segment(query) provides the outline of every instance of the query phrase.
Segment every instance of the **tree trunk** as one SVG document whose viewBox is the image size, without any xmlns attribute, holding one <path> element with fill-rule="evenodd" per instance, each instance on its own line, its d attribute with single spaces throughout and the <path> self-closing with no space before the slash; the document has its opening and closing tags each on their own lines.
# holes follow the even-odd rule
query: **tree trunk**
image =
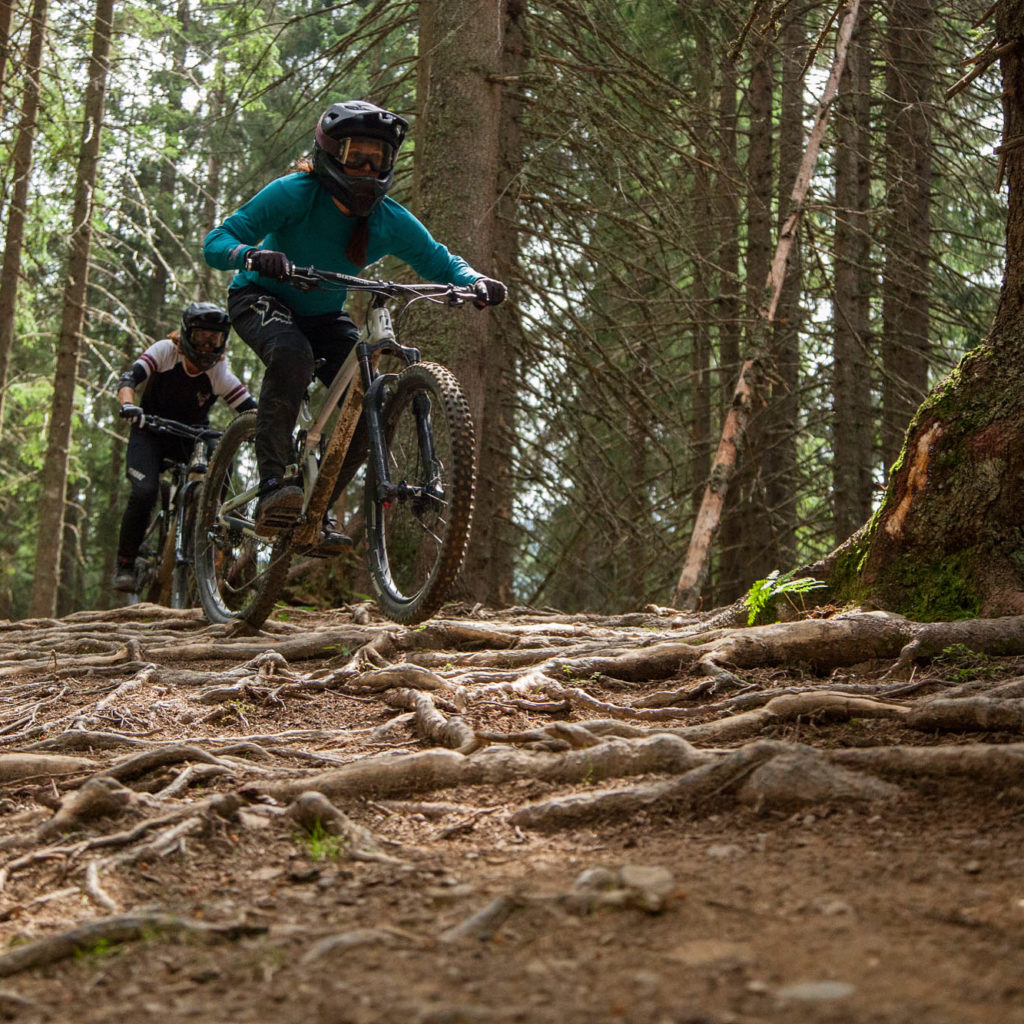
<svg viewBox="0 0 1024 1024">
<path fill-rule="evenodd" d="M 10 358 L 14 343 L 17 296 L 25 232 L 34 143 L 37 127 L 40 98 L 40 70 L 47 15 L 47 0 L 34 0 L 29 43 L 23 72 L 24 88 L 20 121 L 13 154 L 13 186 L 5 238 L 3 265 L 0 271 L 0 438 L 3 434 L 4 395 L 6 390 Z"/>
<path fill-rule="evenodd" d="M 886 42 L 886 152 L 887 218 L 885 274 L 883 280 L 883 414 L 882 445 L 886 468 L 891 467 L 901 448 L 907 424 L 926 392 L 928 380 L 929 320 L 930 203 L 932 151 L 930 99 L 936 72 L 933 33 L 933 3 L 929 0 L 893 0 L 889 12 Z"/>
<path fill-rule="evenodd" d="M 854 600 L 866 600 L 923 621 L 1024 614 L 1024 538 L 1019 511 L 1024 503 L 1024 348 L 1019 344 L 1024 327 L 1024 147 L 1012 144 L 1024 136 L 1024 93 L 1018 88 L 1024 74 L 1024 0 L 1005 0 L 996 7 L 997 43 L 1017 43 L 1002 59 L 1004 129 L 1002 157 L 1008 189 L 1005 275 L 995 322 L 987 341 L 965 357 L 958 368 L 932 392 L 915 414 L 901 455 L 894 465 L 882 505 L 860 536 L 830 557 L 829 581 L 837 595 Z"/>
<path fill-rule="evenodd" d="M 846 67 L 840 85 L 836 120 L 837 142 L 835 163 L 836 191 L 836 219 L 834 233 L 835 289 L 833 343 L 832 413 L 834 537 L 838 545 L 866 521 L 871 510 L 874 428 L 871 392 L 871 361 L 870 300 L 871 294 L 869 202 L 870 198 L 869 128 L 870 124 L 870 5 L 862 2 L 861 15 L 848 50 Z"/>
<path fill-rule="evenodd" d="M 734 60 L 728 56 L 723 59 L 721 68 L 722 80 L 719 108 L 719 127 L 718 178 L 715 189 L 716 233 L 721 242 L 718 262 L 718 327 L 720 403 L 720 423 L 723 434 L 733 405 L 736 382 L 741 377 L 740 322 L 740 204 L 735 184 L 740 178 L 737 155 L 738 118 L 737 114 L 738 76 Z M 727 603 L 725 593 L 731 594 L 732 583 L 725 584 L 720 566 L 714 578 L 711 603 Z M 708 484 L 714 484 L 714 467 Z M 710 565 L 705 575 L 711 576 Z"/>
<path fill-rule="evenodd" d="M 468 577 L 486 585 L 486 589 L 474 587 L 475 597 L 491 606 L 506 606 L 514 602 L 512 583 L 516 537 L 514 532 L 512 462 L 516 368 L 516 354 L 521 331 L 514 304 L 492 319 L 484 403 L 485 435 L 479 438 L 481 454 L 478 494 L 486 496 L 486 506 L 478 495 L 478 508 L 488 512 L 475 516 L 473 530 L 476 539 L 467 566 Z M 524 108 L 523 74 L 528 60 L 527 8 L 525 0 L 504 0 L 497 215 L 494 231 L 494 262 L 496 275 L 512 288 L 519 257 L 519 242 L 517 226 L 518 187 L 523 165 L 522 117 Z"/>
<path fill-rule="evenodd" d="M 763 411 L 765 448 L 763 460 L 766 505 L 764 517 L 769 530 L 770 544 L 763 564 L 780 570 L 796 562 L 796 543 L 798 477 L 797 464 L 797 438 L 799 423 L 800 336 L 802 321 L 802 261 L 798 234 L 786 262 L 785 275 L 770 335 L 770 354 L 776 377 L 768 407 Z M 779 174 L 780 198 L 777 230 L 781 237 L 789 211 L 787 202 L 800 168 L 804 149 L 804 84 L 803 66 L 807 53 L 806 13 L 800 8 L 787 8 L 782 39 L 779 140 Z"/>
<path fill-rule="evenodd" d="M 710 66 L 699 61 L 694 71 L 696 115 L 692 126 L 695 150 L 691 196 L 692 221 L 695 226 L 692 299 L 695 313 L 690 361 L 691 393 L 690 447 L 690 483 L 693 514 L 697 515 L 703 490 L 707 483 L 711 464 L 711 324 L 714 318 L 711 308 L 710 285 L 715 259 L 710 172 L 714 159 L 712 155 L 712 79 Z M 695 50 L 699 53 L 710 52 L 705 11 L 700 11 L 693 25 Z"/>
<path fill-rule="evenodd" d="M 0 0 L 0 119 L 2 119 L 5 110 L 4 99 L 7 80 L 7 69 L 10 56 L 10 32 L 13 16 L 13 0 Z"/>
<path fill-rule="evenodd" d="M 56 368 L 45 459 L 42 472 L 35 568 L 29 613 L 33 617 L 53 615 L 56 604 L 72 426 L 74 396 L 85 311 L 92 230 L 93 201 L 97 174 L 112 34 L 113 0 L 97 0 L 93 32 L 93 39 L 84 107 L 84 123 L 77 168 L 75 194 Z"/>
<path fill-rule="evenodd" d="M 750 138 L 747 162 L 746 232 L 747 244 L 745 261 L 747 350 L 753 351 L 752 337 L 764 295 L 764 286 L 771 262 L 773 174 L 773 68 L 772 51 L 765 26 L 752 45 L 752 63 L 749 85 Z M 743 592 L 753 580 L 763 577 L 775 566 L 768 564 L 771 539 L 767 516 L 763 458 L 766 448 L 766 425 L 755 404 L 746 436 L 746 457 L 737 467 L 736 478 L 729 492 L 720 535 L 721 564 L 720 595 L 727 602 Z"/>
<path fill-rule="evenodd" d="M 420 4 L 420 38 L 430 42 L 417 76 L 416 211 L 435 237 L 464 258 L 476 271 L 489 276 L 496 274 L 497 219 L 503 59 L 503 35 L 507 5 L 478 0 L 448 0 L 444 5 Z M 469 599 L 484 602 L 493 597 L 494 574 L 491 524 L 507 512 L 507 489 L 501 484 L 508 469 L 500 464 L 508 447 L 491 437 L 502 425 L 487 418 L 498 413 L 493 399 L 500 382 L 495 376 L 507 365 L 493 320 L 510 314 L 505 309 L 481 313 L 470 309 L 465 314 L 432 317 L 426 355 L 454 368 L 467 394 L 476 432 L 478 475 L 473 533 L 463 577 Z"/>
</svg>

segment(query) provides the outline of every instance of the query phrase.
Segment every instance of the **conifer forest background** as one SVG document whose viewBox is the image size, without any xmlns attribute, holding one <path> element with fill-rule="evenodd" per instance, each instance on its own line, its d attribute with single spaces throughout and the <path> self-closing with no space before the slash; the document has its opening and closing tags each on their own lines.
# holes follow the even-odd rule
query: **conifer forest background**
<svg viewBox="0 0 1024 1024">
<path fill-rule="evenodd" d="M 332 4 L 300 0 L 95 0 L 0 0 L 0 619 L 105 607 L 122 504 L 125 428 L 113 399 L 117 376 L 153 340 L 166 336 L 192 299 L 226 302 L 228 276 L 204 266 L 200 245 L 209 228 L 308 151 L 317 115 L 333 101 L 360 96 L 399 111 L 413 123 L 392 194 L 480 271 L 507 281 L 512 301 L 490 312 L 412 312 L 403 339 L 454 369 L 470 393 L 479 432 L 480 488 L 463 596 L 474 601 L 608 612 L 670 601 L 742 362 L 751 349 L 767 274 L 818 101 L 833 62 L 841 5 L 745 0 L 354 0 Z M 716 543 L 705 604 L 731 601 L 757 579 L 819 558 L 867 521 L 922 396 L 986 335 L 999 293 L 1005 214 L 996 69 L 967 61 L 985 50 L 987 0 L 863 0 L 768 342 L 772 360 L 772 395 L 756 410 Z M 328 606 L 360 598 L 367 586 L 355 559 L 316 565 L 293 581 L 293 601 Z M 253 354 L 233 335 L 229 351 L 233 370 L 257 393 L 261 371 Z M 355 489 L 339 511 L 357 532 L 360 503 Z M 386 263 L 366 276 L 407 276 L 404 266 Z"/>
</svg>

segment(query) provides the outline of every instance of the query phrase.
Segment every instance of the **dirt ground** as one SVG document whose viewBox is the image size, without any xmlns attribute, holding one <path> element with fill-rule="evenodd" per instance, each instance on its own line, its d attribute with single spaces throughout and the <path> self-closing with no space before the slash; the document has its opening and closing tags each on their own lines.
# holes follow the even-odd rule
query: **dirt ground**
<svg viewBox="0 0 1024 1024">
<path fill-rule="evenodd" d="M 1021 726 L 947 729 L 906 727 L 904 711 L 940 696 L 1014 694 L 1024 661 L 957 648 L 893 673 L 894 656 L 821 672 L 802 662 L 733 669 L 730 682 L 694 669 L 577 673 L 570 658 L 655 650 L 696 627 L 659 614 L 606 619 L 525 614 L 454 619 L 404 631 L 361 608 L 332 613 L 284 612 L 258 637 L 232 636 L 190 614 L 143 607 L 0 626 L 0 1019 L 30 1022 L 282 1022 L 308 1024 L 504 1022 L 979 1024 L 1024 1024 L 1024 778 L 1014 762 L 994 772 L 871 772 L 881 788 L 862 797 L 844 787 L 776 798 L 716 782 L 692 796 L 652 789 L 745 750 L 841 752 L 957 747 L 1015 752 Z M 607 742 L 567 727 L 612 719 L 642 728 L 645 737 L 664 729 L 678 745 L 693 735 L 694 768 L 635 772 L 596 768 L 573 777 L 568 762 Z M 867 694 L 879 711 L 771 714 L 738 739 L 685 732 L 763 706 L 772 694 L 827 692 Z M 535 827 L 518 812 L 570 797 L 587 805 Z M 496 746 L 520 756 L 501 777 L 468 770 Z M 288 809 L 304 788 L 324 795 L 314 824 Z M 435 777 L 410 757 L 446 752 L 459 775 Z M 343 772 L 359 764 L 382 773 L 354 783 Z M 612 789 L 625 795 L 618 806 L 588 802 Z M 105 795 L 84 809 L 89 786 Z"/>
</svg>

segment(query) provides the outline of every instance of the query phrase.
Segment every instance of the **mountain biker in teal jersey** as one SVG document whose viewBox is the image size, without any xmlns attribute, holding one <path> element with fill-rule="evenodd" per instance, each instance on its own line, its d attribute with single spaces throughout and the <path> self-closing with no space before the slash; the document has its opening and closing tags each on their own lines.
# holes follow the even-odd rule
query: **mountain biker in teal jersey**
<svg viewBox="0 0 1024 1024">
<path fill-rule="evenodd" d="M 315 373 L 325 384 L 331 381 L 359 336 L 357 327 L 343 309 L 345 291 L 302 291 L 286 281 L 292 265 L 308 265 L 353 275 L 384 255 L 396 255 L 426 280 L 474 287 L 479 308 L 503 302 L 507 293 L 504 284 L 484 276 L 432 238 L 426 227 L 387 194 L 393 182 L 394 161 L 409 125 L 400 116 L 364 101 L 348 101 L 331 105 L 316 125 L 311 161 L 300 162 L 299 171 L 273 181 L 206 236 L 203 249 L 206 260 L 214 268 L 239 270 L 230 284 L 228 309 L 235 330 L 267 366 L 259 398 L 255 439 L 261 494 L 254 520 L 257 532 L 267 537 L 293 524 L 302 509 L 302 489 L 284 478 L 286 466 L 292 461 L 291 437 L 305 389 Z M 366 438 L 361 422 L 339 477 L 337 495 L 365 457 Z M 350 542 L 326 524 L 319 553 L 345 550 Z"/>
</svg>

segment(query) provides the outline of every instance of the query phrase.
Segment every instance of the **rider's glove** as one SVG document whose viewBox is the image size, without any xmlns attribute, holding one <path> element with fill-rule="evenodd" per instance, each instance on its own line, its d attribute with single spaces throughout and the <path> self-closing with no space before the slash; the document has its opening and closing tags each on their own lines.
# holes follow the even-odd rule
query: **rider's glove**
<svg viewBox="0 0 1024 1024">
<path fill-rule="evenodd" d="M 293 265 L 284 252 L 272 250 L 251 249 L 245 256 L 245 269 L 254 271 L 260 275 L 278 280 L 284 280 L 292 274 Z"/>
<path fill-rule="evenodd" d="M 507 288 L 502 282 L 486 277 L 482 277 L 473 283 L 473 287 L 477 297 L 473 303 L 476 308 L 482 309 L 490 305 L 497 305 L 503 302 L 507 296 Z"/>
<path fill-rule="evenodd" d="M 145 423 L 145 415 L 141 407 L 131 404 L 126 404 L 121 406 L 120 411 L 121 418 L 127 419 L 132 421 L 140 428 L 144 427 Z"/>
</svg>

